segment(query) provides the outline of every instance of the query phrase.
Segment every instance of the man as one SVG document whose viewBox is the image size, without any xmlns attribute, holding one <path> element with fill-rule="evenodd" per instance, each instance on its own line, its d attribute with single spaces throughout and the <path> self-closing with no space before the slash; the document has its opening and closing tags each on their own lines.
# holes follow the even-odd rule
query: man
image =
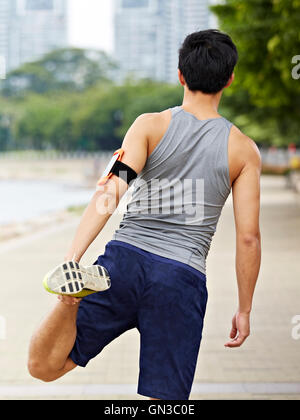
<svg viewBox="0 0 300 420">
<path fill-rule="evenodd" d="M 141 335 L 139 394 L 155 399 L 185 400 L 189 398 L 198 355 L 207 300 L 205 261 L 224 204 L 232 189 L 236 229 L 236 268 L 239 297 L 238 309 L 233 318 L 229 342 L 225 346 L 231 348 L 240 347 L 250 334 L 250 317 L 254 292 L 260 266 L 260 233 L 259 224 L 261 159 L 255 143 L 219 114 L 218 109 L 223 90 L 232 84 L 238 56 L 236 48 L 229 36 L 215 30 L 196 32 L 187 37 L 180 50 L 179 67 L 179 79 L 184 89 L 183 105 L 159 113 L 142 115 L 134 123 L 126 135 L 122 148 L 124 156 L 117 156 L 125 166 L 138 174 L 132 198 L 120 227 L 96 264 L 108 271 L 111 281 L 111 288 L 80 300 L 67 296 L 60 297 L 60 301 L 33 337 L 30 348 L 29 371 L 35 377 L 47 382 L 56 380 L 78 366 L 83 367 L 109 343 L 128 329 L 137 328 Z M 96 192 L 83 217 L 66 259 L 78 263 L 90 245 L 102 230 L 119 201 L 129 187 L 122 177 L 111 173 L 102 188 Z M 78 265 L 79 272 L 85 270 Z"/>
</svg>

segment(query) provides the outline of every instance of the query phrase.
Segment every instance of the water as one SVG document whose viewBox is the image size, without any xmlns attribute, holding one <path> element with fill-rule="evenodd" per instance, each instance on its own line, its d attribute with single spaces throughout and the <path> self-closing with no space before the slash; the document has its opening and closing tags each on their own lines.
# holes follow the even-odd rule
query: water
<svg viewBox="0 0 300 420">
<path fill-rule="evenodd" d="M 65 209 L 71 206 L 84 205 L 88 203 L 92 195 L 95 190 L 65 185 L 53 182 L 35 181 L 20 181 L 11 180 L 7 181 L 0 181 L 0 225 L 29 220 L 42 215 L 53 212 Z"/>
</svg>

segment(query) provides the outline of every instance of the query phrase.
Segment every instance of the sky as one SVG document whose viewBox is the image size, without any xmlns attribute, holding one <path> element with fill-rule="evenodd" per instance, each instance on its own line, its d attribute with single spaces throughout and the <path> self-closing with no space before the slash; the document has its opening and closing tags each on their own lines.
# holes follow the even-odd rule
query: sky
<svg viewBox="0 0 300 420">
<path fill-rule="evenodd" d="M 70 18 L 69 25 L 69 41 L 72 46 L 87 48 L 95 48 L 104 50 L 110 53 L 113 51 L 113 0 L 68 0 L 69 14 Z"/>
</svg>

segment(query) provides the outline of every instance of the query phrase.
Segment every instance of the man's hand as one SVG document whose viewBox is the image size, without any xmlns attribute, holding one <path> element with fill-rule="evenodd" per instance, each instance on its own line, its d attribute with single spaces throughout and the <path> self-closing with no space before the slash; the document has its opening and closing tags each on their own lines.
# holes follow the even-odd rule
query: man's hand
<svg viewBox="0 0 300 420">
<path fill-rule="evenodd" d="M 236 312 L 238 313 L 234 315 L 232 322 L 232 327 L 230 335 L 231 341 L 226 344 L 225 343 L 225 347 L 230 348 L 236 348 L 241 347 L 250 334 L 250 313 L 246 313 Z"/>
</svg>

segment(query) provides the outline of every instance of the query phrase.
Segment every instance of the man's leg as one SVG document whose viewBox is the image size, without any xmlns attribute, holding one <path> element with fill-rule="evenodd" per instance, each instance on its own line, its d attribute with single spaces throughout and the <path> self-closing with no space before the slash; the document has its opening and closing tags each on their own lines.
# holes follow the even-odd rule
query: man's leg
<svg viewBox="0 0 300 420">
<path fill-rule="evenodd" d="M 28 370 L 32 376 L 45 382 L 51 382 L 63 376 L 67 373 L 76 368 L 76 365 L 69 357 L 75 343 L 77 331 L 76 324 L 77 315 L 80 301 L 69 298 L 61 298 L 60 301 L 38 329 L 32 338 L 30 345 L 29 353 Z"/>
<path fill-rule="evenodd" d="M 105 292 L 93 294 L 83 299 L 80 306 L 78 300 L 66 301 L 67 297 L 62 298 L 64 303 L 60 302 L 42 324 L 32 338 L 28 365 L 31 375 L 46 382 L 51 382 L 63 376 L 77 366 L 84 367 L 104 349 L 111 342 L 125 332 L 137 327 L 137 310 L 141 294 L 144 290 L 143 273 L 145 260 L 139 261 L 141 255 L 122 246 L 118 246 L 113 243 L 107 244 L 105 254 L 99 257 L 97 263 L 107 269 L 111 278 L 111 288 Z"/>
</svg>

